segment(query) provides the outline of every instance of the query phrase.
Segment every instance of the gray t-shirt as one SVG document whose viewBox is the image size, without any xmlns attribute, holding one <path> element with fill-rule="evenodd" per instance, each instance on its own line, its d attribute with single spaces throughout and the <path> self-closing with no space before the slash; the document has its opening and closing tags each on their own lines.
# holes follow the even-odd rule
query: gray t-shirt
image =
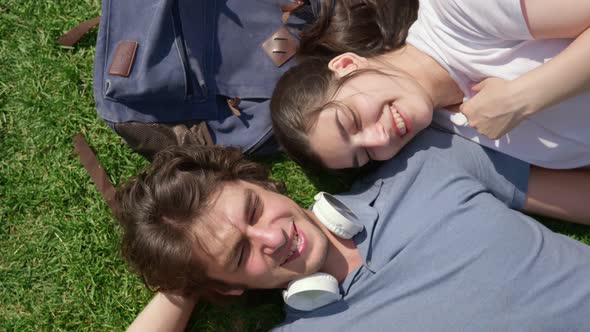
<svg viewBox="0 0 590 332">
<path fill-rule="evenodd" d="M 519 208 L 523 205 L 528 179 L 528 165 L 512 158 L 484 148 L 457 136 L 427 129 L 396 157 L 365 178 L 357 182 L 350 193 L 336 196 L 350 207 L 366 227 L 354 239 L 365 263 L 348 275 L 341 285 L 342 300 L 310 312 L 300 312 L 288 307 L 285 322 L 276 329 L 282 331 L 574 331 L 590 331 L 590 247 L 565 236 L 553 232 L 531 218 L 509 208 Z"/>
</svg>

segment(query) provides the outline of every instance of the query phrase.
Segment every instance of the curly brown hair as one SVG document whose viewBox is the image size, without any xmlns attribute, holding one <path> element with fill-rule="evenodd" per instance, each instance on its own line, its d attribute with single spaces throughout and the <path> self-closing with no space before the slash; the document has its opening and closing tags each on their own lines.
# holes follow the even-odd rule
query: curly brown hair
<svg viewBox="0 0 590 332">
<path fill-rule="evenodd" d="M 198 259 L 200 251 L 204 250 L 203 241 L 195 231 L 194 225 L 201 222 L 214 196 L 222 187 L 225 182 L 242 180 L 257 184 L 267 189 L 274 190 L 274 184 L 268 179 L 269 173 L 266 168 L 256 163 L 244 159 L 240 151 L 235 148 L 192 146 L 172 146 L 157 154 L 152 164 L 145 170 L 119 187 L 116 196 L 119 206 L 117 217 L 122 227 L 122 255 L 133 271 L 139 274 L 150 289 L 160 291 L 172 291 L 190 295 L 204 295 L 211 299 L 213 285 L 219 289 L 228 286 L 206 277 L 204 264 Z"/>
</svg>

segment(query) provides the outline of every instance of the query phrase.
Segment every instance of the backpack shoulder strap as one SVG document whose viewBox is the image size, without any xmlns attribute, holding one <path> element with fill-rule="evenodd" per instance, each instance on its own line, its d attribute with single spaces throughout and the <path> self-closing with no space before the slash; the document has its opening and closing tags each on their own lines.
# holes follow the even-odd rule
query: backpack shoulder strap
<svg viewBox="0 0 590 332">
<path fill-rule="evenodd" d="M 80 23 L 59 37 L 57 41 L 58 44 L 64 46 L 74 46 L 89 30 L 98 25 L 100 20 L 100 16 L 98 16 Z"/>
<path fill-rule="evenodd" d="M 107 174 L 93 152 L 88 145 L 82 134 L 76 134 L 73 138 L 74 148 L 80 160 L 105 201 L 115 215 L 117 208 L 117 202 L 115 199 L 115 195 L 116 191 Z"/>
</svg>

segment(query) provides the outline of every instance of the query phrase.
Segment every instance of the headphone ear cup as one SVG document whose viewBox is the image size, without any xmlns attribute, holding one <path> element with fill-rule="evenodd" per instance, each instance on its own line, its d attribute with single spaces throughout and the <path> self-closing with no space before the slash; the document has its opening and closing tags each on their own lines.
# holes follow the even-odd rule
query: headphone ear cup
<svg viewBox="0 0 590 332">
<path fill-rule="evenodd" d="M 341 297 L 337 279 L 329 274 L 319 272 L 303 278 L 295 280 L 290 282 L 287 288 L 283 293 L 283 298 L 286 304 L 297 310 L 306 311 L 314 310 L 339 300 Z"/>
<path fill-rule="evenodd" d="M 356 223 L 352 220 L 358 220 L 358 217 L 347 206 L 330 194 L 324 192 L 320 192 L 314 197 L 315 201 L 314 205 L 312 207 L 312 211 L 321 223 L 333 233 L 341 238 L 350 239 L 364 228 L 361 224 Z"/>
<path fill-rule="evenodd" d="M 341 298 L 338 282 L 333 276 L 325 273 L 316 273 L 309 276 L 299 279 L 290 282 L 287 288 L 283 293 L 283 298 L 286 304 L 297 310 L 308 311 L 316 309 L 337 301 Z M 311 209 L 319 221 L 334 234 L 342 238 L 349 239 L 362 230 L 364 226 L 351 220 L 358 220 L 358 218 L 347 206 L 331 195 L 324 192 L 320 192 L 314 197 L 315 202 Z"/>
</svg>

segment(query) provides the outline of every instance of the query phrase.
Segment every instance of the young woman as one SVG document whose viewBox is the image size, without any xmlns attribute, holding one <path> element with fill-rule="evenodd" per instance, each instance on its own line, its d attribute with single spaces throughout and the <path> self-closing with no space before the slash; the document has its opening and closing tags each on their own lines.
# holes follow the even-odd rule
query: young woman
<svg viewBox="0 0 590 332">
<path fill-rule="evenodd" d="M 276 136 L 294 158 L 307 166 L 337 169 L 362 166 L 371 160 L 388 160 L 418 132 L 430 124 L 433 118 L 435 124 L 481 144 L 536 165 L 549 168 L 574 168 L 590 165 L 590 92 L 590 67 L 586 63 L 590 56 L 590 2 L 583 0 L 550 1 L 546 0 L 497 0 L 491 1 L 463 0 L 421 0 L 417 11 L 417 1 L 356 1 L 336 0 L 328 12 L 302 40 L 302 52 L 328 55 L 349 50 L 357 53 L 343 53 L 329 60 L 310 57 L 284 75 L 277 86 L 270 104 Z M 395 22 L 396 13 L 402 13 L 399 25 Z M 411 21 L 416 10 L 418 19 L 410 26 Z"/>
</svg>

